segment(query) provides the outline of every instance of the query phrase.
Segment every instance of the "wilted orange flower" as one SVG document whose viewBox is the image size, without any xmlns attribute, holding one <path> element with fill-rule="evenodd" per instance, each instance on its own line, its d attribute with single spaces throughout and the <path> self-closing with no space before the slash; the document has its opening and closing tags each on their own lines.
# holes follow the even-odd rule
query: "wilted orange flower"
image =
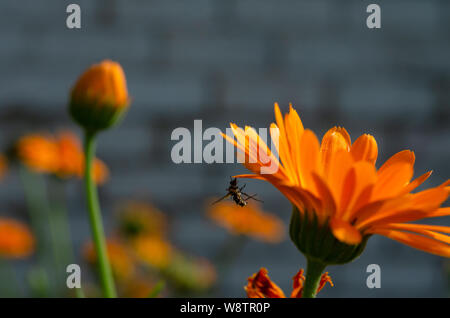
<svg viewBox="0 0 450 318">
<path fill-rule="evenodd" d="M 128 238 L 134 238 L 138 236 L 163 236 L 167 228 L 167 219 L 164 213 L 163 213 L 155 207 L 147 203 L 143 202 L 132 201 L 127 203 L 120 208 L 119 221 L 121 234 Z"/>
<path fill-rule="evenodd" d="M 8 165 L 6 157 L 4 155 L 0 154 L 0 180 L 4 177 L 7 171 L 8 167 Z"/>
<path fill-rule="evenodd" d="M 125 280 L 133 276 L 135 269 L 135 265 L 131 256 L 126 247 L 118 241 L 113 239 L 107 240 L 107 251 L 109 259 L 111 264 L 112 270 L 116 278 L 121 280 Z M 92 241 L 85 246 L 84 250 L 84 254 L 87 261 L 92 264 L 97 264 L 97 256 Z"/>
<path fill-rule="evenodd" d="M 261 268 L 259 271 L 248 278 L 248 284 L 244 288 L 249 298 L 286 298 L 284 292 L 274 283 L 273 283 L 268 275 L 268 271 L 264 268 Z M 289 298 L 301 298 L 302 294 L 305 277 L 303 274 L 303 269 L 300 269 L 298 273 L 293 277 L 293 290 Z M 317 294 L 325 286 L 327 282 L 333 287 L 333 283 L 328 273 L 324 273 L 321 277 L 317 290 Z"/>
<path fill-rule="evenodd" d="M 107 128 L 115 123 L 122 113 L 130 104 L 124 71 L 119 63 L 108 60 L 104 60 L 98 64 L 93 65 L 84 72 L 77 81 L 72 89 L 70 103 L 70 111 L 75 120 L 85 128 L 93 131 Z"/>
<path fill-rule="evenodd" d="M 174 252 L 173 248 L 169 242 L 159 237 L 153 236 L 140 236 L 135 239 L 132 244 L 133 248 L 138 259 L 149 266 L 154 267 L 160 269 L 167 267 L 172 259 Z"/>
<path fill-rule="evenodd" d="M 316 136 L 311 130 L 305 129 L 296 111 L 291 106 L 288 114 L 283 117 L 277 104 L 275 104 L 275 114 L 276 124 L 272 122 L 270 132 L 280 159 L 277 159 L 253 128 L 247 127 L 243 130 L 232 123 L 231 127 L 237 140 L 223 136 L 252 159 L 243 164 L 254 173 L 237 176 L 266 180 L 280 190 L 294 205 L 302 217 L 311 219 L 311 215 L 317 219 L 319 225 L 327 225 L 338 240 L 350 245 L 358 244 L 373 234 L 379 234 L 424 251 L 443 256 L 450 257 L 450 237 L 442 233 L 450 233 L 450 227 L 408 223 L 426 218 L 450 215 L 450 207 L 440 208 L 441 204 L 447 199 L 450 190 L 448 180 L 440 186 L 415 193 L 411 193 L 431 175 L 430 171 L 411 181 L 415 158 L 413 151 L 405 150 L 394 155 L 377 170 L 375 164 L 378 153 L 377 144 L 373 136 L 364 134 L 352 143 L 349 135 L 344 128 L 334 127 L 327 132 L 320 143 Z M 275 172 L 271 174 L 261 174 L 261 167 L 276 166 Z"/>
<path fill-rule="evenodd" d="M 82 179 L 84 171 L 84 154 L 79 140 L 75 134 L 66 131 L 59 134 L 56 137 L 38 134 L 33 134 L 22 137 L 18 142 L 17 147 L 17 153 L 19 158 L 32 170 L 37 172 L 54 174 L 60 177 L 69 177 L 76 176 Z M 94 180 L 99 184 L 106 182 L 109 174 L 108 169 L 104 163 L 97 158 L 94 162 Z"/>
<path fill-rule="evenodd" d="M 224 227 L 232 233 L 239 235 L 245 235 L 268 242 L 275 243 L 280 242 L 284 236 L 284 226 L 282 221 L 274 215 L 262 211 L 259 205 L 253 202 L 248 203 L 245 207 L 238 207 L 234 202 L 220 202 L 211 206 L 208 212 L 208 216 L 218 224 Z"/>
<path fill-rule="evenodd" d="M 34 251 L 35 241 L 33 236 L 31 232 L 27 226 L 15 220 L 6 218 L 0 218 L 0 258 L 23 258 L 28 256 Z"/>
</svg>

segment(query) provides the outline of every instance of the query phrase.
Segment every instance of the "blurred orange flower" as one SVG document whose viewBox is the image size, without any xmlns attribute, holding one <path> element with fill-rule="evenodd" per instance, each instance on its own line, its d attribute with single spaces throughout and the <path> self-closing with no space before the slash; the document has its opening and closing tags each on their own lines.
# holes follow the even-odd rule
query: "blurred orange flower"
<svg viewBox="0 0 450 318">
<path fill-rule="evenodd" d="M 183 292 L 203 292 L 213 286 L 217 279 L 216 269 L 210 261 L 206 259 L 183 254 L 177 251 L 174 255 L 173 259 L 168 267 L 164 269 L 164 274 L 174 285 L 177 290 Z"/>
<path fill-rule="evenodd" d="M 27 167 L 36 172 L 54 174 L 63 178 L 76 176 L 82 179 L 84 171 L 84 154 L 79 140 L 75 134 L 66 131 L 59 134 L 55 137 L 49 135 L 37 134 L 33 134 L 22 137 L 17 144 L 17 155 Z M 108 169 L 104 163 L 97 158 L 94 162 L 94 180 L 99 184 L 103 184 L 108 178 L 109 174 Z"/>
<path fill-rule="evenodd" d="M 247 127 L 243 130 L 232 123 L 230 124 L 237 141 L 225 135 L 225 138 L 252 159 L 243 164 L 254 174 L 245 174 L 236 177 L 254 178 L 268 181 L 283 193 L 295 207 L 292 220 L 309 220 L 316 219 L 319 227 L 326 227 L 338 241 L 351 247 L 363 244 L 371 234 L 379 234 L 421 250 L 450 258 L 450 237 L 443 233 L 450 233 L 450 227 L 407 223 L 427 218 L 450 215 L 450 207 L 440 207 L 448 198 L 450 190 L 450 180 L 437 187 L 414 193 L 410 193 L 430 176 L 431 170 L 412 181 L 415 158 L 413 151 L 405 150 L 394 155 L 377 170 L 375 164 L 379 152 L 375 139 L 369 135 L 361 135 L 353 144 L 345 128 L 335 127 L 326 132 L 320 144 L 316 136 L 311 130 L 305 129 L 295 109 L 291 106 L 289 112 L 283 117 L 277 104 L 275 104 L 275 114 L 276 124 L 272 122 L 270 132 L 280 159 L 278 160 L 253 128 Z M 301 240 L 297 233 L 298 228 L 293 228 L 291 237 L 298 247 L 329 264 L 350 261 L 357 253 L 346 259 L 330 259 L 320 250 L 305 246 L 307 240 Z M 263 167 L 276 167 L 272 174 L 261 173 Z M 310 242 L 317 241 L 318 237 L 310 237 Z M 257 157 L 255 149 L 259 149 Z M 301 221 L 293 222 L 300 225 Z"/>
<path fill-rule="evenodd" d="M 133 259 L 127 249 L 123 244 L 116 240 L 111 239 L 107 241 L 107 251 L 108 255 L 111 265 L 113 273 L 117 279 L 122 280 L 126 280 L 132 277 L 135 272 L 135 265 Z M 91 241 L 84 247 L 84 255 L 86 260 L 90 263 L 94 265 L 97 263 L 97 254 Z"/>
<path fill-rule="evenodd" d="M 223 201 L 215 204 L 210 207 L 207 214 L 213 221 L 222 226 L 235 235 L 246 235 L 266 242 L 275 243 L 279 242 L 283 239 L 285 234 L 283 222 L 279 218 L 272 214 L 262 211 L 258 203 L 250 202 L 244 207 L 239 207 L 232 202 L 227 202 Z"/>
<path fill-rule="evenodd" d="M 124 286 L 122 288 L 122 293 L 123 297 L 130 298 L 148 298 L 153 289 L 155 284 L 150 282 L 147 278 L 137 276 L 124 282 Z"/>
<path fill-rule="evenodd" d="M 274 283 L 273 283 L 268 275 L 268 271 L 264 268 L 261 268 L 259 271 L 248 278 L 248 284 L 244 288 L 249 298 L 284 298 L 286 297 L 283 291 Z M 299 269 L 301 270 L 293 277 L 293 290 L 289 298 L 301 298 L 302 294 L 305 277 L 303 274 L 303 269 Z M 322 274 L 317 290 L 317 294 L 325 286 L 328 281 L 332 287 L 333 283 L 327 272 Z"/>
<path fill-rule="evenodd" d="M 5 156 L 1 154 L 0 155 L 0 180 L 3 179 L 3 178 L 7 172 L 8 168 L 8 162 Z"/>
<path fill-rule="evenodd" d="M 172 245 L 167 241 L 159 237 L 153 236 L 139 236 L 132 242 L 132 246 L 135 253 L 138 259 L 145 264 L 158 269 L 163 269 L 168 266 L 172 259 L 174 252 Z"/>
<path fill-rule="evenodd" d="M 27 167 L 36 172 L 45 173 L 57 173 L 59 168 L 59 154 L 58 147 L 54 140 L 51 136 L 36 134 L 31 134 L 21 138 L 17 144 L 17 155 Z"/>
<path fill-rule="evenodd" d="M 160 237 L 164 235 L 167 229 L 167 219 L 164 213 L 159 210 L 155 207 L 145 202 L 131 201 L 120 207 L 119 214 L 119 219 L 120 233 L 127 238 L 134 238 L 138 236 L 158 236 Z"/>
<path fill-rule="evenodd" d="M 15 220 L 7 218 L 0 218 L 0 258 L 23 258 L 29 256 L 34 250 L 35 240 L 31 232 L 27 226 Z"/>
</svg>

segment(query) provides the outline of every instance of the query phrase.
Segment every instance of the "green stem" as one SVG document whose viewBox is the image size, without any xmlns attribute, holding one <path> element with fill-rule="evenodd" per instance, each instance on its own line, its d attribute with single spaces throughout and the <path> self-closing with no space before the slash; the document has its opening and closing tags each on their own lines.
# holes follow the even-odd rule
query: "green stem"
<svg viewBox="0 0 450 318">
<path fill-rule="evenodd" d="M 37 243 L 36 252 L 38 259 L 41 275 L 43 278 L 45 275 L 45 280 L 47 284 L 40 286 L 42 287 L 39 291 L 40 297 L 47 297 L 55 294 L 54 287 L 55 287 L 49 280 L 48 269 L 53 267 L 54 265 L 52 261 L 50 252 L 51 248 L 51 242 L 49 236 L 48 229 L 49 207 L 47 197 L 47 186 L 44 178 L 28 171 L 26 167 L 20 166 L 20 177 L 24 188 L 25 200 L 26 201 L 34 234 L 37 238 Z"/>
<path fill-rule="evenodd" d="M 324 270 L 326 266 L 324 263 L 307 258 L 307 265 L 306 276 L 303 289 L 302 296 L 304 298 L 315 298 L 320 279 Z"/>
<path fill-rule="evenodd" d="M 111 268 L 107 254 L 106 243 L 102 221 L 100 207 L 98 199 L 97 189 L 92 176 L 92 168 L 95 155 L 95 133 L 86 132 L 85 137 L 85 184 L 89 216 L 93 239 L 97 257 L 100 275 L 104 296 L 108 298 L 116 298 L 116 293 L 115 286 Z"/>
<path fill-rule="evenodd" d="M 65 182 L 55 177 L 50 180 L 51 192 L 53 195 L 51 198 L 51 220 L 53 220 L 54 234 L 55 232 L 54 239 L 55 255 L 58 262 L 58 266 L 59 270 L 58 273 L 61 277 L 60 284 L 61 290 L 65 281 L 66 266 L 74 262 L 74 254 L 71 241 L 70 229 L 66 206 Z"/>
<path fill-rule="evenodd" d="M 82 288 L 76 288 L 75 290 L 75 294 L 76 298 L 85 298 L 85 296 Z"/>
</svg>

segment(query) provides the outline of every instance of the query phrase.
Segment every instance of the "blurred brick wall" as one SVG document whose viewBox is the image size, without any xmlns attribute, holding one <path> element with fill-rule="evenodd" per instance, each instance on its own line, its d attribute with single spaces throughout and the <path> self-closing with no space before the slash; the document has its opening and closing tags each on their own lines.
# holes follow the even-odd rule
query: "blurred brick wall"
<svg viewBox="0 0 450 318">
<path fill-rule="evenodd" d="M 376 0 L 382 9 L 382 30 L 370 30 L 365 27 L 366 6 L 374 1 L 292 0 L 280 2 L 264 0 L 129 1 L 54 1 L 0 1 L 0 144 L 3 149 L 20 135 L 38 130 L 51 131 L 73 126 L 66 112 L 68 90 L 82 70 L 105 57 L 119 61 L 125 69 L 133 103 L 127 118 L 119 128 L 100 136 L 99 155 L 112 169 L 112 181 L 100 190 L 109 232 L 114 208 L 122 199 L 137 198 L 151 200 L 173 218 L 173 238 L 177 245 L 197 254 L 211 256 L 227 235 L 204 219 L 204 200 L 210 196 L 222 194 L 230 174 L 243 171 L 239 165 L 174 165 L 170 158 L 170 131 L 179 126 L 193 129 L 193 119 L 203 119 L 203 126 L 225 128 L 230 121 L 266 128 L 273 120 L 273 102 L 278 101 L 285 109 L 291 101 L 300 113 L 305 125 L 321 134 L 332 125 L 344 125 L 355 138 L 363 132 L 373 133 L 379 142 L 381 161 L 403 148 L 415 149 L 417 175 L 434 168 L 434 175 L 427 185 L 440 183 L 450 175 L 450 41 L 450 2 L 443 0 Z M 323 296 L 345 297 L 446 296 L 446 281 L 442 275 L 442 259 L 420 252 L 383 238 L 372 238 L 363 256 L 349 266 L 329 268 L 337 287 L 325 290 Z M 224 282 L 220 295 L 241 297 L 246 278 L 261 266 L 267 267 L 274 279 L 287 291 L 291 289 L 291 276 L 306 262 L 289 241 L 274 247 L 251 241 L 245 248 L 238 262 Z M 78 245 L 87 240 L 89 233 L 80 184 L 70 184 L 72 228 Z M 264 199 L 266 209 L 274 211 L 288 223 L 290 207 L 285 199 L 268 184 L 249 181 L 247 187 Z M 1 187 L 0 204 L 2 211 L 24 211 L 22 191 L 18 177 L 13 173 Z M 73 2 L 80 4 L 82 11 L 82 30 L 70 30 L 65 27 L 66 5 Z M 382 271 L 382 289 L 367 290 L 365 267 L 372 263 L 380 264 Z"/>
</svg>

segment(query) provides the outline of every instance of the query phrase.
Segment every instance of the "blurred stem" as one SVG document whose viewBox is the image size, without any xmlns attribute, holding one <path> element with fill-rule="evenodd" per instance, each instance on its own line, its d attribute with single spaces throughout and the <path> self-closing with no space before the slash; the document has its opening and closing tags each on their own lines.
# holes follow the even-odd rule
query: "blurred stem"
<svg viewBox="0 0 450 318">
<path fill-rule="evenodd" d="M 68 265 L 74 262 L 74 254 L 71 239 L 70 228 L 68 218 L 66 204 L 65 183 L 62 179 L 54 178 L 51 181 L 52 202 L 51 217 L 53 225 L 54 231 L 51 232 L 55 233 L 53 237 L 55 250 L 55 257 L 58 262 L 58 273 L 61 278 L 61 287 L 64 287 L 64 278 L 66 273 L 66 269 Z"/>
<path fill-rule="evenodd" d="M 28 271 L 27 276 L 27 280 L 32 292 L 32 296 L 35 297 L 48 297 L 49 284 L 47 272 L 45 271 L 44 267 L 38 266 L 37 266 Z"/>
<path fill-rule="evenodd" d="M 0 297 L 6 297 L 10 298 L 19 296 L 19 293 L 17 277 L 11 263 L 7 260 L 0 257 Z"/>
<path fill-rule="evenodd" d="M 49 253 L 50 248 L 48 248 L 49 243 L 46 226 L 48 215 L 49 207 L 47 199 L 46 185 L 45 180 L 32 173 L 29 172 L 26 167 L 20 166 L 20 177 L 24 188 L 24 192 L 30 218 L 34 234 L 35 234 L 37 243 L 36 252 L 38 258 L 38 262 L 42 272 L 48 281 L 48 275 L 47 270 L 52 267 L 53 263 Z M 45 290 L 42 290 L 38 293 L 44 297 L 48 297 L 49 289 Z M 47 284 L 46 287 L 50 287 Z"/>
<path fill-rule="evenodd" d="M 75 290 L 75 294 L 77 298 L 85 298 L 85 296 L 82 288 L 76 288 Z"/>
<path fill-rule="evenodd" d="M 306 276 L 302 293 L 302 298 L 315 298 L 318 286 L 323 272 L 326 266 L 326 264 L 307 258 L 307 265 Z"/>
<path fill-rule="evenodd" d="M 104 296 L 110 298 L 116 297 L 116 292 L 112 272 L 107 253 L 106 243 L 98 197 L 97 189 L 92 176 L 93 161 L 95 157 L 95 133 L 86 131 L 85 138 L 85 184 L 88 208 L 90 222 L 93 239 L 97 257 L 100 275 Z"/>
</svg>

